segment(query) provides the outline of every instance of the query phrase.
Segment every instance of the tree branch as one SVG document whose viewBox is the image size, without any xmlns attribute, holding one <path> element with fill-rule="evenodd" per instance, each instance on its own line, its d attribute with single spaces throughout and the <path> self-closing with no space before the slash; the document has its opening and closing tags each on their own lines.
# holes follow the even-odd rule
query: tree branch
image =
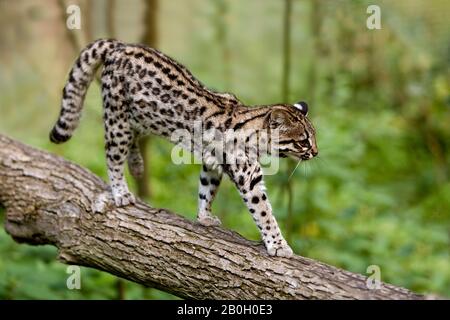
<svg viewBox="0 0 450 320">
<path fill-rule="evenodd" d="M 225 299 L 421 299 L 425 298 L 405 289 L 386 284 L 375 290 L 369 290 L 366 285 L 366 278 L 307 258 L 296 256 L 290 259 L 268 256 L 261 244 L 249 241 L 234 232 L 215 227 L 205 227 L 166 210 L 153 208 L 141 202 L 124 208 L 117 208 L 108 204 L 102 213 L 95 213 L 93 209 L 100 203 L 97 199 L 109 199 L 108 186 L 99 178 L 88 171 L 57 156 L 30 147 L 0 135 L 0 201 L 6 209 L 5 229 L 16 241 L 32 244 L 53 244 L 59 249 L 59 260 L 65 263 L 92 267 L 141 284 L 157 288 L 181 297 L 200 299 L 210 298 Z"/>
</svg>

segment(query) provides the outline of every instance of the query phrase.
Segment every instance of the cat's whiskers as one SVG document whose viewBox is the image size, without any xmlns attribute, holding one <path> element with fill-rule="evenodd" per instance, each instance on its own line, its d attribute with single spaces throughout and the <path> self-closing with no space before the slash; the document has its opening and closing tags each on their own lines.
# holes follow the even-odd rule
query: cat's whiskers
<svg viewBox="0 0 450 320">
<path fill-rule="evenodd" d="M 306 161 L 303 166 L 304 170 L 304 176 L 307 177 L 307 167 L 308 163 Z"/>
<path fill-rule="evenodd" d="M 325 159 L 319 156 L 317 156 L 314 158 L 320 161 L 320 166 L 321 165 L 326 165 L 328 164 Z M 319 163 L 315 162 L 318 164 L 319 164 Z"/>
<path fill-rule="evenodd" d="M 313 167 L 315 171 L 318 167 L 320 170 L 319 163 L 316 161 L 314 160 L 317 160 L 317 157 L 316 157 L 312 159 L 311 158 L 310 162 L 312 169 Z"/>
<path fill-rule="evenodd" d="M 296 170 L 301 162 L 301 158 L 297 163 L 297 164 L 290 175 L 289 175 L 288 180 L 289 182 L 291 178 L 294 174 Z"/>
</svg>

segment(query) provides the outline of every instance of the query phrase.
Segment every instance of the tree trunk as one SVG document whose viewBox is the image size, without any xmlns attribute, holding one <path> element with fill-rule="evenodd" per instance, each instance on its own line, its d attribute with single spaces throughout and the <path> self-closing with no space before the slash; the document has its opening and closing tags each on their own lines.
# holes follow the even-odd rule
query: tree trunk
<svg viewBox="0 0 450 320">
<path fill-rule="evenodd" d="M 158 0 L 145 0 L 144 3 L 145 7 L 143 24 L 144 22 L 144 30 L 141 41 L 141 43 L 154 48 L 157 48 L 158 38 L 158 11 L 159 5 Z M 142 177 L 136 179 L 137 185 L 137 192 L 140 198 L 149 199 L 151 195 L 151 191 L 149 179 L 149 169 L 150 155 L 149 155 L 151 140 L 150 136 L 146 136 L 140 140 L 139 145 L 144 164 L 144 171 Z"/>
<path fill-rule="evenodd" d="M 106 15 L 106 32 L 109 38 L 115 38 L 116 36 L 115 20 L 116 6 L 116 0 L 109 0 L 106 4 L 106 9 L 105 7 Z"/>
<path fill-rule="evenodd" d="M 405 289 L 382 283 L 379 289 L 369 290 L 366 284 L 366 278 L 316 261 L 298 256 L 290 258 L 269 257 L 262 244 L 249 241 L 234 232 L 217 227 L 206 227 L 163 209 L 152 208 L 140 201 L 135 205 L 117 209 L 111 204 L 107 185 L 99 178 L 88 171 L 57 156 L 30 147 L 0 135 L 0 202 L 6 209 L 5 229 L 16 241 L 32 244 L 52 244 L 58 248 L 60 260 L 65 263 L 92 267 L 144 285 L 158 288 L 184 298 L 207 299 L 418 299 L 424 298 Z"/>
<path fill-rule="evenodd" d="M 284 7 L 282 37 L 283 41 L 282 68 L 281 95 L 281 100 L 284 103 L 289 103 L 290 90 L 291 84 L 290 80 L 291 72 L 291 46 L 292 12 L 292 0 L 284 0 Z M 292 242 L 293 225 L 294 227 L 293 218 L 294 215 L 293 210 L 294 192 L 293 188 L 294 188 L 289 176 L 282 187 L 282 188 L 286 190 L 287 204 L 287 212 L 286 223 L 287 229 L 285 235 L 288 242 Z M 287 168 L 286 176 L 291 175 L 295 169 L 297 164 L 293 159 L 289 158 L 287 160 Z"/>
</svg>

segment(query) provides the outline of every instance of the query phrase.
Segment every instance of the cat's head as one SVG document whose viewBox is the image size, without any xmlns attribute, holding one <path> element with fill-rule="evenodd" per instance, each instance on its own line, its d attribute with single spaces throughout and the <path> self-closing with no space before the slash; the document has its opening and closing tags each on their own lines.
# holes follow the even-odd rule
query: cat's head
<svg viewBox="0 0 450 320">
<path fill-rule="evenodd" d="M 315 157 L 318 153 L 318 149 L 316 143 L 315 130 L 312 124 L 308 118 L 308 106 L 304 101 L 291 105 L 276 105 L 271 108 L 267 120 L 267 124 L 271 131 L 279 133 L 277 139 L 272 139 L 272 153 L 277 153 L 281 157 L 291 157 L 297 160 L 307 160 Z"/>
</svg>

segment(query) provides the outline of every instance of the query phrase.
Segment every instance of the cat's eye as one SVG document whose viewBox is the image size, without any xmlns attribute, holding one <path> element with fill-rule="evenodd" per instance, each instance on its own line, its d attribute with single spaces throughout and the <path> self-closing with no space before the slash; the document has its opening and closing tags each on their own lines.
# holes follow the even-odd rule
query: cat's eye
<svg viewBox="0 0 450 320">
<path fill-rule="evenodd" d="M 302 139 L 304 140 L 300 140 L 299 145 L 302 147 L 310 147 L 309 139 Z"/>
<path fill-rule="evenodd" d="M 294 142 L 294 147 L 297 149 L 302 149 L 305 147 L 303 146 L 302 146 L 301 142 L 296 142 L 295 144 Z"/>
</svg>

